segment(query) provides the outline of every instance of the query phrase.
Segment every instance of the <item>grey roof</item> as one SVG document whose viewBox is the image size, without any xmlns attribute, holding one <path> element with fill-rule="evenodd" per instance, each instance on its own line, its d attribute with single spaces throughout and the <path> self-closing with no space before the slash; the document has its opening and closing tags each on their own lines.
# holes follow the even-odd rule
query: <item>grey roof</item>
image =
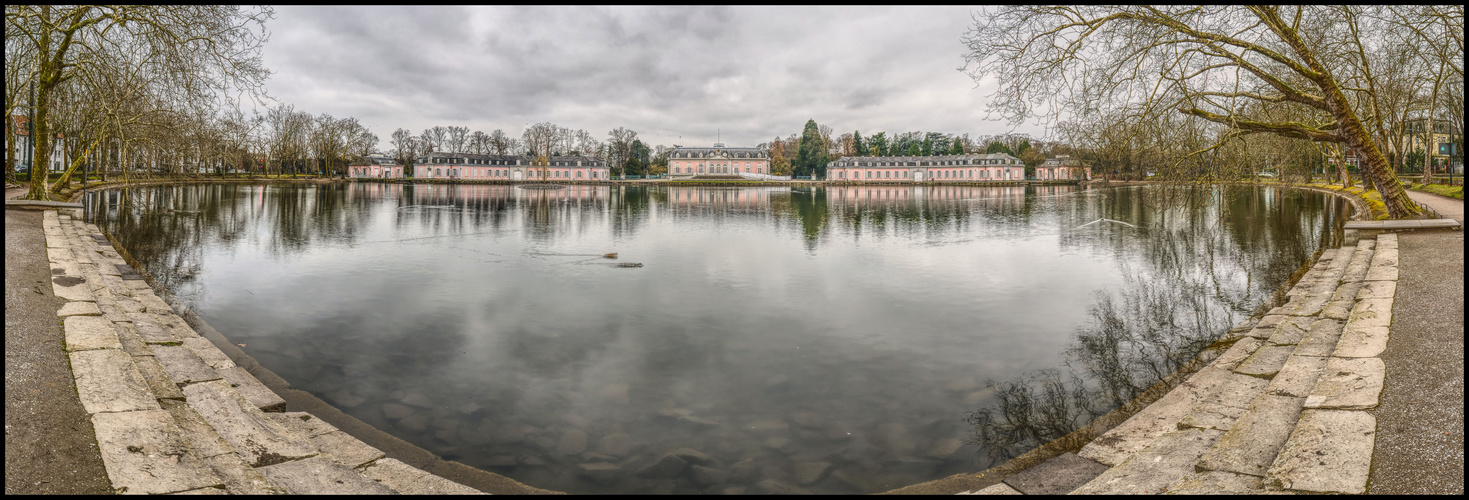
<svg viewBox="0 0 1469 500">
<path fill-rule="evenodd" d="M 1077 159 L 1073 157 L 1063 155 L 1056 157 L 1046 159 L 1040 166 L 1045 167 L 1072 166 L 1081 166 L 1081 162 Z"/>
<path fill-rule="evenodd" d="M 995 153 L 991 154 L 936 155 L 932 156 L 844 156 L 828 163 L 828 166 L 876 167 L 883 163 L 898 163 L 902 165 L 888 165 L 891 166 L 942 166 L 933 163 L 950 161 L 971 162 L 970 166 L 978 166 L 978 162 L 988 160 L 1007 160 L 1020 161 L 1016 157 L 1003 153 Z"/>
<path fill-rule="evenodd" d="M 693 159 L 713 157 L 719 154 L 725 154 L 730 158 L 744 158 L 759 159 L 768 158 L 767 152 L 761 148 L 751 147 L 721 147 L 679 147 L 671 150 L 669 158 L 688 158 Z"/>
<path fill-rule="evenodd" d="M 448 158 L 456 158 L 506 162 L 512 164 L 518 160 L 524 165 L 529 165 L 535 157 L 527 155 L 491 155 L 467 153 L 431 152 L 419 157 L 420 159 L 437 157 Z M 554 164 L 558 162 L 571 162 L 580 161 L 584 162 L 584 166 L 602 166 L 606 163 L 595 158 L 579 155 L 564 155 L 562 156 L 553 156 L 547 159 Z M 426 161 L 422 163 L 430 163 Z"/>
</svg>

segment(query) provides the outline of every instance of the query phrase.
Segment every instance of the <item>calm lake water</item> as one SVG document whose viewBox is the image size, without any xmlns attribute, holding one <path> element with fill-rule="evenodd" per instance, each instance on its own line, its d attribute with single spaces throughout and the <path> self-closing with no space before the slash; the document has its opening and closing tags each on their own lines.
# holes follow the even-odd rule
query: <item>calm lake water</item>
<svg viewBox="0 0 1469 500">
<path fill-rule="evenodd" d="M 1348 208 L 1336 198 L 1314 193 L 1255 187 L 1082 189 L 1075 187 L 676 187 L 580 186 L 547 190 L 508 186 L 351 183 L 312 186 L 220 184 L 137 188 L 88 195 L 89 212 L 183 304 L 296 388 L 311 392 L 354 416 L 432 452 L 539 487 L 576 493 L 754 493 L 796 487 L 816 493 L 871 493 L 989 467 L 1128 399 L 1263 305 L 1297 268 L 1334 239 Z M 1061 381 L 1068 397 L 1048 399 L 1062 411 L 1048 421 L 996 402 L 1040 398 L 1045 380 Z"/>
</svg>

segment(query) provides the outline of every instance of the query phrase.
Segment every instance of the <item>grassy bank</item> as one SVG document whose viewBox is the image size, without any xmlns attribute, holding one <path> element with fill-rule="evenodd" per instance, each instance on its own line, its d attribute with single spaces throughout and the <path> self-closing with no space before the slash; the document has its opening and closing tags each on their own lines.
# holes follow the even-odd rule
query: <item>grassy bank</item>
<svg viewBox="0 0 1469 500">
<path fill-rule="evenodd" d="M 1463 192 L 1464 188 L 1462 185 L 1450 186 L 1442 184 L 1423 184 L 1411 182 L 1406 185 L 1407 189 L 1434 194 L 1447 197 L 1463 200 Z"/>
</svg>

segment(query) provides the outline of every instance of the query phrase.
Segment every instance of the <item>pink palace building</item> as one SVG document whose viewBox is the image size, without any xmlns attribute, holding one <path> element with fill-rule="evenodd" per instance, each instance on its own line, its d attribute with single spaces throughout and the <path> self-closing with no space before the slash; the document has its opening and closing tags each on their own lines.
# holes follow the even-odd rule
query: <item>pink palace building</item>
<svg viewBox="0 0 1469 500">
<path fill-rule="evenodd" d="M 942 155 L 934 156 L 885 156 L 843 157 L 828 163 L 826 181 L 831 182 L 963 182 L 1024 181 L 1024 165 L 1018 158 L 1002 153 L 988 154 Z"/>
<path fill-rule="evenodd" d="M 769 174 L 770 159 L 767 152 L 758 148 L 746 147 L 726 147 L 721 143 L 715 143 L 713 147 L 704 148 L 690 147 L 678 147 L 672 150 L 669 155 L 668 173 L 673 176 L 681 176 L 707 174 L 720 175 L 735 175 L 743 173 L 754 174 Z"/>
<path fill-rule="evenodd" d="M 584 156 L 554 156 L 547 158 L 545 165 L 538 165 L 535 157 L 520 155 L 488 155 L 461 153 L 432 152 L 417 159 L 414 172 L 415 178 L 424 179 L 480 180 L 489 181 L 583 181 L 587 180 L 600 181 L 609 180 L 608 167 L 604 161 Z"/>
<path fill-rule="evenodd" d="M 1084 166 L 1078 161 L 1068 155 L 1061 155 L 1046 160 L 1035 169 L 1035 176 L 1037 180 L 1090 180 L 1091 176 L 1090 168 Z"/>
<path fill-rule="evenodd" d="M 403 167 L 396 162 L 393 158 L 381 155 L 369 155 L 366 164 L 348 166 L 348 177 L 353 178 L 371 178 L 394 179 L 403 177 Z"/>
</svg>

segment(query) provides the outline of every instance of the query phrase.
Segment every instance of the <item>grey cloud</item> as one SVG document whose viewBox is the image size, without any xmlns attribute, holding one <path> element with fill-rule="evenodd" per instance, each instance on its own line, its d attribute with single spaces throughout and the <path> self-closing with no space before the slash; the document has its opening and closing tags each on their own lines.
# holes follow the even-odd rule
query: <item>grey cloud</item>
<svg viewBox="0 0 1469 500">
<path fill-rule="evenodd" d="M 966 8 L 571 7 L 417 8 L 282 7 L 273 26 L 265 63 L 277 74 L 268 85 L 273 95 L 308 112 L 359 117 L 382 138 L 399 127 L 417 131 L 431 125 L 465 125 L 485 132 L 499 127 L 518 135 L 522 123 L 548 121 L 603 137 L 612 127 L 627 127 L 642 133 L 684 137 L 684 144 L 713 142 L 714 129 L 721 129 L 726 143 L 751 145 L 799 131 L 809 117 L 842 131 L 895 130 L 899 122 L 916 129 L 977 134 L 993 132 L 975 126 L 979 118 L 951 103 L 970 102 L 985 91 L 952 69 L 961 65 L 959 37 L 970 21 Z"/>
</svg>

